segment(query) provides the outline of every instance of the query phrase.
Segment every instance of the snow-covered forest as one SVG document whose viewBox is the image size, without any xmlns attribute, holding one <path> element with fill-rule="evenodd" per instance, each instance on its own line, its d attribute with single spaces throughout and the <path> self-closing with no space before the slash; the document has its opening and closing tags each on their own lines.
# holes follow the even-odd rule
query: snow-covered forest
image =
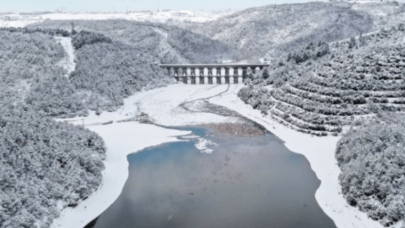
<svg viewBox="0 0 405 228">
<path fill-rule="evenodd" d="M 275 61 L 279 55 L 284 55 L 284 53 L 293 51 L 307 45 L 311 42 L 315 43 L 322 42 L 330 42 L 345 39 L 365 33 L 381 29 L 404 20 L 405 16 L 405 9 L 403 4 L 398 4 L 394 2 L 361 4 L 356 1 L 350 2 L 339 1 L 333 2 L 313 2 L 302 4 L 291 4 L 271 5 L 246 9 L 223 17 L 222 20 L 214 20 L 199 24 L 185 25 L 184 27 L 200 34 L 204 34 L 229 46 L 240 51 L 239 60 L 259 61 L 260 59 L 266 61 Z"/>
<path fill-rule="evenodd" d="M 222 20 L 211 21 L 197 26 L 188 26 L 191 30 L 201 34 L 205 34 L 228 45 L 233 48 L 241 51 L 240 60 L 258 61 L 260 57 L 268 61 L 272 60 L 282 53 L 288 51 L 292 51 L 311 42 L 329 41 L 344 39 L 352 36 L 371 31 L 373 27 L 373 21 L 370 15 L 366 13 L 354 10 L 349 7 L 345 4 L 337 4 L 318 2 L 303 4 L 294 4 L 272 5 L 261 7 L 247 9 L 227 16 Z"/>
<path fill-rule="evenodd" d="M 80 95 L 85 106 L 93 110 L 101 111 L 106 110 L 111 111 L 116 109 L 123 104 L 123 99 L 144 88 L 152 88 L 159 86 L 170 84 L 174 81 L 156 64 L 160 60 L 145 48 L 139 48 L 117 41 L 111 41 L 111 39 L 101 34 L 95 35 L 91 32 L 80 31 L 77 35 L 73 36 L 72 42 L 76 50 L 76 69 L 69 76 L 70 81 Z"/>
<path fill-rule="evenodd" d="M 405 201 L 404 197 L 405 191 L 404 171 L 405 161 L 404 145 L 405 139 L 405 128 L 403 116 L 385 116 L 380 120 L 350 131 L 339 141 L 336 151 L 336 158 L 340 167 L 343 171 L 339 178 L 342 185 L 342 191 L 350 205 L 356 206 L 366 213 L 374 220 L 380 220 L 383 225 L 389 226 L 405 218 Z"/>
<path fill-rule="evenodd" d="M 145 48 L 137 48 L 119 41 L 115 41 L 99 33 L 81 31 L 74 35 L 64 30 L 38 29 L 0 29 L 1 42 L 2 78 L 4 90 L 10 89 L 17 92 L 13 96 L 17 96 L 20 102 L 27 104 L 43 115 L 57 117 L 73 117 L 79 115 L 86 115 L 88 109 L 101 111 L 106 110 L 113 110 L 122 105 L 122 99 L 145 87 L 151 88 L 168 84 L 174 81 L 156 64 L 160 60 Z M 68 55 L 54 38 L 53 34 L 71 36 L 75 54 L 76 69 L 67 77 L 63 77 L 67 72 L 59 62 Z M 6 96 L 6 93 L 0 94 Z"/>
<path fill-rule="evenodd" d="M 17 104 L 25 104 L 41 115 L 46 116 L 56 116 L 63 117 L 81 115 L 85 114 L 86 112 L 78 97 L 74 92 L 74 87 L 69 82 L 67 78 L 63 76 L 67 71 L 58 63 L 66 56 L 62 46 L 60 46 L 52 36 L 42 33 L 34 33 L 10 32 L 2 30 L 0 33 L 0 59 L 1 63 L 0 74 L 1 100 L 10 99 Z"/>
<path fill-rule="evenodd" d="M 64 76 L 65 70 L 58 64 L 65 54 L 63 49 L 52 36 L 42 32 L 29 33 L 19 32 L 10 32 L 2 30 L 0 34 L 0 81 L 0 175 L 1 188 L 0 195 L 0 227 L 48 227 L 54 218 L 59 216 L 60 210 L 68 205 L 73 206 L 93 192 L 101 184 L 101 172 L 103 168 L 104 150 L 104 143 L 98 135 L 83 128 L 64 123 L 57 122 L 48 117 L 80 115 L 87 112 L 75 93 L 75 89 Z"/>
<path fill-rule="evenodd" d="M 18 107 L 1 102 L 0 111 L 0 184 L 1 188 L 0 195 L 0 227 L 49 227 L 53 219 L 59 216 L 60 210 L 67 206 L 73 207 L 91 193 L 97 189 L 101 182 L 101 172 L 104 166 L 102 162 L 105 152 L 104 143 L 98 135 L 86 129 L 69 124 L 57 122 L 47 117 L 40 116 L 33 110 L 27 107 Z"/>
<path fill-rule="evenodd" d="M 201 35 L 172 25 L 143 22 L 136 22 L 124 20 L 112 20 L 90 21 L 77 20 L 73 22 L 75 30 L 79 31 L 84 30 L 103 34 L 117 41 L 120 41 L 135 48 L 144 50 L 150 54 L 159 58 L 159 60 L 154 60 L 160 63 L 214 63 L 236 58 L 238 50 L 230 47 L 218 41 L 213 40 L 205 35 Z M 51 21 L 49 20 L 42 23 L 34 24 L 28 26 L 29 28 L 42 29 L 57 29 L 62 28 L 70 31 L 72 25 L 72 21 Z"/>
<path fill-rule="evenodd" d="M 306 47 L 289 54 L 270 66 L 266 74 L 270 75 L 267 79 L 263 79 L 262 75 L 254 75 L 246 81 L 247 87 L 241 90 L 239 94 L 242 100 L 265 113 L 270 115 L 275 119 L 300 131 L 316 135 L 336 134 L 342 131 L 343 126 L 359 123 L 375 116 L 381 111 L 398 112 L 404 109 L 403 102 L 405 95 L 403 91 L 403 56 L 402 51 L 405 46 L 402 39 L 405 27 L 402 23 L 394 27 L 388 28 L 366 36 L 361 36 L 344 41 L 331 43 L 326 45 L 321 43 L 315 44 L 311 43 Z"/>
<path fill-rule="evenodd" d="M 1 172 L 0 211 L 0 227 L 48 227 L 54 218 L 59 216 L 60 210 L 67 206 L 73 206 L 96 190 L 100 183 L 105 149 L 102 139 L 96 134 L 82 128 L 50 119 L 50 117 L 69 117 L 87 115 L 88 109 L 94 109 L 99 111 L 116 109 L 122 103 L 122 99 L 147 85 L 151 87 L 171 82 L 154 63 L 153 57 L 142 51 L 121 43 L 115 43 L 102 35 L 88 32 L 80 32 L 72 37 L 76 55 L 76 70 L 66 77 L 67 72 L 60 62 L 68 55 L 54 37 L 62 34 L 70 37 L 70 32 L 47 30 L 3 29 L 0 32 L 0 92 L 0 165 Z"/>
</svg>

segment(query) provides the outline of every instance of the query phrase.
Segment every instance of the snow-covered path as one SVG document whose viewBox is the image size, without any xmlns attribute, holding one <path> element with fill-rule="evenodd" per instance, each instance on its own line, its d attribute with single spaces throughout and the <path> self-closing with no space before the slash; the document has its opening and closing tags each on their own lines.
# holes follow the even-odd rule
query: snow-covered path
<svg viewBox="0 0 405 228">
<path fill-rule="evenodd" d="M 63 68 L 67 70 L 67 74 L 65 75 L 68 79 L 70 73 L 74 71 L 76 66 L 74 59 L 75 59 L 74 49 L 72 43 L 72 39 L 69 37 L 55 37 L 56 40 L 61 44 L 65 51 L 67 55 L 67 57 L 63 59 L 60 63 Z"/>
</svg>

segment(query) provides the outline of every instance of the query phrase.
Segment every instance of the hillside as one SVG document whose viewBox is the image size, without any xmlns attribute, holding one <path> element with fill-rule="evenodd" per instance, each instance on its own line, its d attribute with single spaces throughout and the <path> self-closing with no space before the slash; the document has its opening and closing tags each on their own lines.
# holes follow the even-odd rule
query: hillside
<svg viewBox="0 0 405 228">
<path fill-rule="evenodd" d="M 49 227 L 54 218 L 58 217 L 61 209 L 68 206 L 73 207 L 97 189 L 101 183 L 101 172 L 104 168 L 102 161 L 105 157 L 104 142 L 98 135 L 86 129 L 68 124 L 60 123 L 48 118 L 44 118 L 26 107 L 16 107 L 2 99 L 0 107 L 0 200 L 0 227 Z"/>
<path fill-rule="evenodd" d="M 401 24 L 388 30 L 383 30 L 377 33 L 348 41 L 330 44 L 330 53 L 318 59 L 309 58 L 298 63 L 294 56 L 309 56 L 308 49 L 316 48 L 316 45 L 310 46 L 292 54 L 289 63 L 285 60 L 270 67 L 269 72 L 270 76 L 267 80 L 254 79 L 247 88 L 241 90 L 240 97 L 246 102 L 279 120 L 301 131 L 313 134 L 322 135 L 341 132 L 343 126 L 352 124 L 373 117 L 381 111 L 397 112 L 404 110 L 405 98 L 403 79 L 403 72 L 405 57 L 402 53 L 404 46 L 403 38 L 405 26 Z"/>
<path fill-rule="evenodd" d="M 242 51 L 238 60 L 253 61 L 253 62 L 261 60 L 270 61 L 275 59 L 286 52 L 290 52 L 311 42 L 316 43 L 321 42 L 329 42 L 348 38 L 369 32 L 380 28 L 380 26 L 386 26 L 388 22 L 393 21 L 394 16 L 402 13 L 404 9 L 403 5 L 396 5 L 392 3 L 369 3 L 365 4 L 330 2 L 309 2 L 311 3 L 295 4 L 273 5 L 247 9 L 221 18 L 220 19 L 190 26 L 185 27 L 199 34 L 204 34 L 233 48 Z"/>
<path fill-rule="evenodd" d="M 2 92 L 0 95 L 3 99 L 12 99 L 15 103 L 28 105 L 34 110 L 45 116 L 59 116 L 64 117 L 68 116 L 83 115 L 86 113 L 78 95 L 74 91 L 75 89 L 64 76 L 67 72 L 60 63 L 62 62 L 66 55 L 63 48 L 56 40 L 53 36 L 40 32 L 31 34 L 19 32 L 12 32 L 0 30 L 0 60 L 1 64 L 0 71 L 0 87 Z"/>
<path fill-rule="evenodd" d="M 162 69 L 155 64 L 160 60 L 146 48 L 135 47 L 112 39 L 101 34 L 84 31 L 72 36 L 66 30 L 43 29 L 26 29 L 2 28 L 0 32 L 0 39 L 4 40 L 0 49 L 0 59 L 3 64 L 0 70 L 4 72 L 0 78 L 3 87 L 19 91 L 13 96 L 20 96 L 20 101 L 31 106 L 43 115 L 57 117 L 71 117 L 79 115 L 86 115 L 88 109 L 100 111 L 107 110 L 114 110 L 123 104 L 123 99 L 144 88 L 152 88 L 174 82 Z M 68 55 L 54 37 L 61 36 L 71 36 L 72 42 L 75 47 L 75 69 L 66 78 L 67 71 L 63 65 L 64 60 Z"/>
<path fill-rule="evenodd" d="M 1 189 L 0 194 L 0 227 L 48 227 L 54 218 L 58 217 L 61 209 L 68 206 L 74 206 L 97 189 L 101 183 L 101 171 L 105 168 L 102 162 L 105 153 L 104 142 L 98 135 L 80 127 L 58 122 L 50 118 L 63 117 L 86 116 L 89 109 L 100 111 L 114 110 L 122 104 L 124 98 L 144 88 L 151 88 L 172 82 L 158 66 L 150 63 L 157 60 L 145 50 L 132 47 L 121 42 L 115 41 L 101 34 L 89 32 L 81 32 L 75 35 L 63 30 L 41 29 L 0 29 L 0 176 Z M 59 41 L 63 35 L 74 47 L 75 62 L 73 71 L 65 66 L 68 54 Z"/>
<path fill-rule="evenodd" d="M 87 112 L 73 86 L 65 76 L 67 72 L 61 63 L 67 55 L 57 40 L 46 31 L 32 33 L 12 32 L 1 30 L 0 35 L 0 136 L 0 181 L 1 185 L 0 198 L 0 227 L 48 227 L 54 218 L 58 216 L 61 209 L 69 205 L 73 206 L 96 190 L 101 183 L 101 172 L 104 167 L 102 162 L 105 153 L 104 142 L 98 135 L 80 127 L 57 122 L 48 117 L 62 116 L 85 115 Z"/>
<path fill-rule="evenodd" d="M 342 172 L 339 178 L 342 188 L 342 192 L 350 205 L 358 207 L 362 211 L 366 212 L 368 216 L 375 220 L 380 221 L 383 225 L 388 227 L 399 221 L 403 220 L 405 216 L 405 202 L 404 198 L 405 190 L 404 174 L 405 156 L 404 150 L 405 132 L 405 128 L 403 119 L 403 115 L 389 115 L 380 117 L 378 121 L 368 123 L 345 134 L 339 142 L 336 149 L 336 159 Z"/>
<path fill-rule="evenodd" d="M 399 161 L 403 155 L 403 148 L 392 142 L 402 141 L 404 129 L 401 116 L 393 118 L 389 117 L 393 114 L 402 113 L 405 109 L 405 99 L 404 72 L 405 66 L 404 43 L 405 27 L 404 23 L 369 35 L 329 44 L 330 50 L 324 55 L 320 57 L 313 53 L 318 53 L 322 45 L 311 44 L 290 54 L 288 58 L 270 66 L 268 74 L 271 76 L 265 80 L 261 74 L 251 76 L 246 82 L 247 86 L 239 91 L 239 96 L 242 100 L 278 122 L 301 132 L 319 136 L 344 134 L 338 145 L 336 156 L 342 172 L 340 179 L 342 186 L 342 192 L 350 205 L 355 206 L 369 215 L 372 219 L 380 221 L 384 226 L 389 226 L 404 218 L 403 205 L 396 201 L 403 196 L 403 181 L 392 183 L 386 178 L 397 178 L 402 165 L 392 166 L 392 161 Z M 392 171 L 380 172 L 382 167 L 392 167 Z M 385 159 L 372 158 L 377 155 Z M 361 127 L 358 131 L 352 129 Z"/>
<path fill-rule="evenodd" d="M 235 59 L 238 54 L 238 50 L 229 47 L 221 42 L 210 39 L 209 36 L 197 34 L 187 30 L 172 25 L 142 22 L 135 22 L 124 20 L 96 20 L 88 21 L 78 20 L 74 22 L 74 28 L 78 31 L 85 30 L 103 34 L 117 41 L 122 42 L 135 48 L 145 49 L 149 53 L 158 58 L 155 62 L 164 63 L 215 63 Z M 47 20 L 42 23 L 34 24 L 27 26 L 30 28 L 46 28 L 71 30 L 72 26 L 72 21 L 53 21 Z"/>
<path fill-rule="evenodd" d="M 270 5 L 261 7 L 251 8 L 233 13 L 214 14 L 210 19 L 198 20 L 199 16 L 195 14 L 196 20 L 176 20 L 182 13 L 169 12 L 152 14 L 150 18 L 158 17 L 167 18 L 163 20 L 152 20 L 148 21 L 141 18 L 131 18 L 130 14 L 122 17 L 110 17 L 106 14 L 90 14 L 86 16 L 79 14 L 62 14 L 58 16 L 48 16 L 49 20 L 41 21 L 27 26 L 33 28 L 47 28 L 71 30 L 71 23 L 74 22 L 76 31 L 86 30 L 103 34 L 113 39 L 133 46 L 146 48 L 159 58 L 162 63 L 202 63 L 230 61 L 245 62 L 271 61 L 284 54 L 305 46 L 309 43 L 330 42 L 348 38 L 380 29 L 391 25 L 395 22 L 405 19 L 405 8 L 403 4 L 388 2 L 372 2 L 368 3 L 346 2 L 312 2 L 300 4 Z M 183 16 L 192 18 L 189 12 Z M 85 17 L 90 20 L 78 20 Z M 101 20 L 105 17 L 111 20 Z M 165 24 L 155 22 L 166 22 Z"/>
</svg>

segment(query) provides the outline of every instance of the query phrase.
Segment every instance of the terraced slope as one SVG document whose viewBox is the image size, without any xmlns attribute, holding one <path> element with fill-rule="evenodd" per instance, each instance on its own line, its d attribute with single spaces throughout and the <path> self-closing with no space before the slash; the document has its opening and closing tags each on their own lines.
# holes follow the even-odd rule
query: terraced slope
<svg viewBox="0 0 405 228">
<path fill-rule="evenodd" d="M 321 58 L 308 60 L 298 64 L 292 60 L 270 68 L 270 78 L 265 80 L 258 78 L 248 81 L 248 86 L 239 92 L 241 99 L 268 114 L 274 119 L 284 124 L 303 132 L 318 135 L 337 134 L 341 132 L 343 126 L 357 124 L 382 112 L 400 112 L 405 110 L 405 43 L 403 39 L 405 26 L 401 24 L 395 27 L 367 36 L 338 43 L 331 44 L 331 49 L 330 53 Z M 287 82 L 280 85 L 276 84 L 279 77 L 290 78 Z"/>
</svg>

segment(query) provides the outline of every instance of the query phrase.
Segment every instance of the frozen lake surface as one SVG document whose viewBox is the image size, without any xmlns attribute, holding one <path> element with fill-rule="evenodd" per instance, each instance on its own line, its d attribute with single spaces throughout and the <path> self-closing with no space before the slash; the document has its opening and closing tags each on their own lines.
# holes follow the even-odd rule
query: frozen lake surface
<svg viewBox="0 0 405 228">
<path fill-rule="evenodd" d="M 119 197 L 97 220 L 94 227 L 99 228 L 109 227 L 122 228 L 145 227 L 149 228 L 168 227 L 241 227 L 314 228 L 318 227 L 322 228 L 335 227 L 334 223 L 321 209 L 315 199 L 315 193 L 320 183 L 305 157 L 289 151 L 277 137 L 253 125 L 237 124 L 214 124 L 196 127 L 177 128 L 181 130 L 189 130 L 202 138 L 184 137 L 186 141 L 169 143 L 147 149 L 128 156 L 129 166 L 129 177 Z M 207 146 L 213 150 L 213 154 L 203 153 L 195 146 L 202 139 L 213 142 Z"/>
</svg>

